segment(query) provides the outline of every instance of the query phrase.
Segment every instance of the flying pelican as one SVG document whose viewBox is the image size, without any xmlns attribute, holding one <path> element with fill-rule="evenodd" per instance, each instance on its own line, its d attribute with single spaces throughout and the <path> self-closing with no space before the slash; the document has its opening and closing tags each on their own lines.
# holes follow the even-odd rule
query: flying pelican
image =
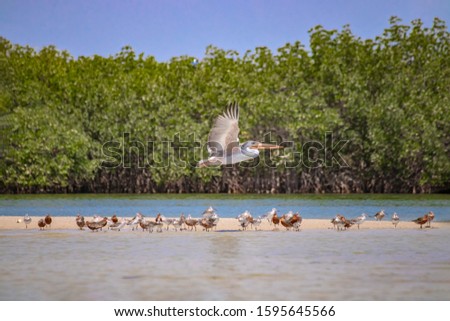
<svg viewBox="0 0 450 321">
<path fill-rule="evenodd" d="M 27 214 L 25 215 L 23 220 L 26 225 L 26 229 L 28 225 L 29 224 L 30 224 L 32 220 L 31 217 L 30 218 L 28 214 Z"/>
<path fill-rule="evenodd" d="M 209 154 L 208 159 L 202 160 L 198 163 L 198 167 L 202 167 L 232 164 L 238 163 L 244 161 L 253 159 L 259 157 L 259 150 L 270 149 L 278 149 L 283 148 L 282 146 L 267 144 L 255 141 L 247 141 L 241 144 L 238 137 L 239 131 L 238 120 L 239 122 L 239 107 L 237 103 L 231 103 L 225 112 L 216 119 L 214 125 L 209 134 L 207 146 Z"/>
</svg>

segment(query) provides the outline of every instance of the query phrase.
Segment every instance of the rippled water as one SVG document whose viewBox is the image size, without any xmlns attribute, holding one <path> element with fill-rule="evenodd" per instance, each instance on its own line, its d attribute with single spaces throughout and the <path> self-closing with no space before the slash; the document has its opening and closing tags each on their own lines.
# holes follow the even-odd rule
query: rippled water
<svg viewBox="0 0 450 321">
<path fill-rule="evenodd" d="M 299 232 L 267 231 L 191 233 L 187 232 L 152 233 L 124 231 L 120 232 L 93 232 L 70 230 L 49 231 L 21 230 L 0 230 L 0 238 L 2 262 L 0 268 L 0 300 L 450 300 L 450 230 L 445 227 L 419 230 L 351 230 L 344 232 L 329 230 L 306 230 Z"/>
<path fill-rule="evenodd" d="M 155 216 L 158 212 L 168 216 L 179 216 L 181 212 L 198 216 L 210 205 L 214 206 L 222 217 L 234 217 L 246 210 L 250 210 L 255 215 L 261 215 L 275 207 L 282 213 L 292 210 L 300 212 L 304 218 L 330 218 L 339 213 L 343 214 L 348 217 L 355 217 L 364 212 L 372 215 L 383 208 L 389 217 L 394 211 L 398 213 L 402 220 L 411 220 L 423 215 L 431 210 L 436 214 L 435 221 L 450 221 L 450 195 L 349 195 L 203 195 L 95 195 L 50 195 L 0 196 L 0 216 L 22 216 L 27 213 L 32 216 L 42 216 L 49 213 L 53 216 L 71 216 L 80 213 L 87 217 L 95 214 L 108 215 L 115 213 L 120 216 L 133 217 L 137 211 L 149 216 Z"/>
</svg>

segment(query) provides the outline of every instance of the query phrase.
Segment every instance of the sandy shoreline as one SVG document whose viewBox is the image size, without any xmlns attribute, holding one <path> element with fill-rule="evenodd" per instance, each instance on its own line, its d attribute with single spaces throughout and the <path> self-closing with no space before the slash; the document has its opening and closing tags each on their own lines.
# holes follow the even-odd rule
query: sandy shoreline
<svg viewBox="0 0 450 321">
<path fill-rule="evenodd" d="M 0 230 L 14 230 L 25 229 L 25 225 L 23 221 L 23 217 L 15 216 L 0 216 Z M 51 230 L 55 230 L 78 229 L 78 228 L 75 222 L 75 216 L 63 217 L 53 217 L 53 221 L 51 226 Z M 321 229 L 325 230 L 332 229 L 332 225 L 328 219 L 310 219 L 304 218 L 301 227 L 302 230 L 317 229 Z M 232 218 L 220 218 L 217 228 L 217 230 L 226 231 L 237 231 L 241 229 L 236 219 Z M 360 227 L 360 229 L 394 229 L 394 228 L 390 220 L 382 221 L 381 222 L 369 220 L 363 223 Z M 396 229 L 419 229 L 418 225 L 410 221 L 400 221 Z M 36 223 L 43 217 L 36 217 L 32 216 L 32 221 L 28 226 L 28 230 L 40 230 Z M 450 229 L 450 222 L 432 222 L 432 228 L 441 228 Z M 269 224 L 265 219 L 262 224 L 257 228 L 260 230 L 273 230 L 274 226 Z M 197 232 L 202 232 L 202 228 L 197 227 Z M 352 226 L 350 230 L 357 229 L 357 226 Z M 286 230 L 281 225 L 279 230 Z M 127 228 L 122 231 L 128 231 L 132 229 Z M 252 229 L 248 228 L 247 231 L 255 231 Z M 87 221 L 91 219 L 91 217 L 86 217 Z M 155 220 L 151 217 L 146 219 Z"/>
</svg>

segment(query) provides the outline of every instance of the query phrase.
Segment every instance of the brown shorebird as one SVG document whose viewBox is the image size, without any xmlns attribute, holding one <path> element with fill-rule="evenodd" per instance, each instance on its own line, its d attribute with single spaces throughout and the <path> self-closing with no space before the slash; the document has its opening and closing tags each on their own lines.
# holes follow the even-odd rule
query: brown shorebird
<svg viewBox="0 0 450 321">
<path fill-rule="evenodd" d="M 277 215 L 277 212 L 275 212 L 272 217 L 272 220 L 271 220 L 274 225 L 274 228 L 275 230 L 280 223 L 280 219 Z"/>
<path fill-rule="evenodd" d="M 199 221 L 199 224 L 207 231 L 208 231 L 213 228 L 216 228 L 218 223 L 220 219 L 214 208 L 210 207 L 208 209 L 203 212 L 202 217 Z"/>
<path fill-rule="evenodd" d="M 45 220 L 46 225 L 50 226 L 48 227 L 51 228 L 52 218 L 49 214 L 45 217 L 44 221 Z"/>
<path fill-rule="evenodd" d="M 212 221 L 207 218 L 201 218 L 203 219 L 199 219 L 199 224 L 203 227 L 206 232 L 208 232 L 215 226 L 213 221 Z"/>
<path fill-rule="evenodd" d="M 335 218 L 331 221 L 336 227 L 338 231 L 350 228 L 350 227 L 355 223 L 350 220 L 346 219 L 345 216 L 341 215 L 342 214 L 337 214 Z"/>
<path fill-rule="evenodd" d="M 191 232 L 194 228 L 195 230 L 196 232 L 196 226 L 199 222 L 198 219 L 194 218 L 191 217 L 191 215 L 187 215 L 189 216 L 185 219 L 185 224 L 189 227 L 190 227 Z"/>
<path fill-rule="evenodd" d="M 384 217 L 385 215 L 384 210 L 380 210 L 382 211 L 377 212 L 374 216 L 377 221 L 381 221 Z"/>
<path fill-rule="evenodd" d="M 162 233 L 163 227 L 163 217 L 159 212 L 156 217 L 154 222 L 152 221 L 150 222 L 149 231 L 149 232 L 153 232 L 153 228 L 155 227 L 157 228 L 157 232 Z"/>
<path fill-rule="evenodd" d="M 85 223 L 87 227 L 93 231 L 97 231 L 103 227 L 107 225 L 107 217 L 104 217 L 102 220 L 98 221 L 86 221 Z"/>
<path fill-rule="evenodd" d="M 288 230 L 292 228 L 297 231 L 299 231 L 302 220 L 302 218 L 298 212 L 294 214 L 292 211 L 288 212 L 288 213 L 283 215 L 280 219 L 280 223 Z"/>
<path fill-rule="evenodd" d="M 145 221 L 144 219 L 140 221 L 139 220 L 139 225 L 142 229 L 143 231 L 148 230 L 149 230 L 150 225 L 150 221 Z"/>
<path fill-rule="evenodd" d="M 117 223 L 119 222 L 118 218 L 116 214 L 114 214 L 111 218 L 112 223 L 116 224 Z"/>
<path fill-rule="evenodd" d="M 38 228 L 39 226 L 40 230 L 44 230 L 44 229 L 46 225 L 45 221 L 44 219 L 40 219 L 38 222 Z"/>
<path fill-rule="evenodd" d="M 398 214 L 394 212 L 392 216 L 392 223 L 394 226 L 394 228 L 396 228 L 400 220 Z"/>
<path fill-rule="evenodd" d="M 420 225 L 420 228 L 422 228 L 422 226 L 428 222 L 428 216 L 427 214 L 422 217 L 417 218 L 417 219 L 411 221 L 413 222 Z"/>
<path fill-rule="evenodd" d="M 291 224 L 291 219 L 292 219 L 294 214 L 292 213 L 294 212 L 290 211 L 286 214 L 282 215 L 280 219 L 279 218 L 279 223 L 288 230 L 293 227 L 292 222 Z"/>
<path fill-rule="evenodd" d="M 85 225 L 85 221 L 84 216 L 83 216 L 79 214 L 78 214 L 76 218 L 76 222 L 77 226 L 81 229 L 79 230 L 83 230 L 83 228 Z"/>
</svg>

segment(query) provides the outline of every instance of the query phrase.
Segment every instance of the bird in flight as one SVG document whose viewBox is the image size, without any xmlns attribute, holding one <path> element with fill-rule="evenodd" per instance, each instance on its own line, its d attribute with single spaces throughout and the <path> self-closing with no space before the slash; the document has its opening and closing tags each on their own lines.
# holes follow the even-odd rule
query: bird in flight
<svg viewBox="0 0 450 321">
<path fill-rule="evenodd" d="M 244 161 L 253 159 L 259 156 L 260 150 L 269 149 L 279 149 L 284 147 L 277 145 L 267 144 L 252 140 L 240 143 L 238 138 L 239 130 L 238 121 L 239 123 L 239 107 L 237 103 L 232 103 L 222 115 L 218 116 L 209 134 L 207 145 L 209 156 L 208 158 L 199 162 L 198 167 L 218 166 L 238 163 Z"/>
</svg>

